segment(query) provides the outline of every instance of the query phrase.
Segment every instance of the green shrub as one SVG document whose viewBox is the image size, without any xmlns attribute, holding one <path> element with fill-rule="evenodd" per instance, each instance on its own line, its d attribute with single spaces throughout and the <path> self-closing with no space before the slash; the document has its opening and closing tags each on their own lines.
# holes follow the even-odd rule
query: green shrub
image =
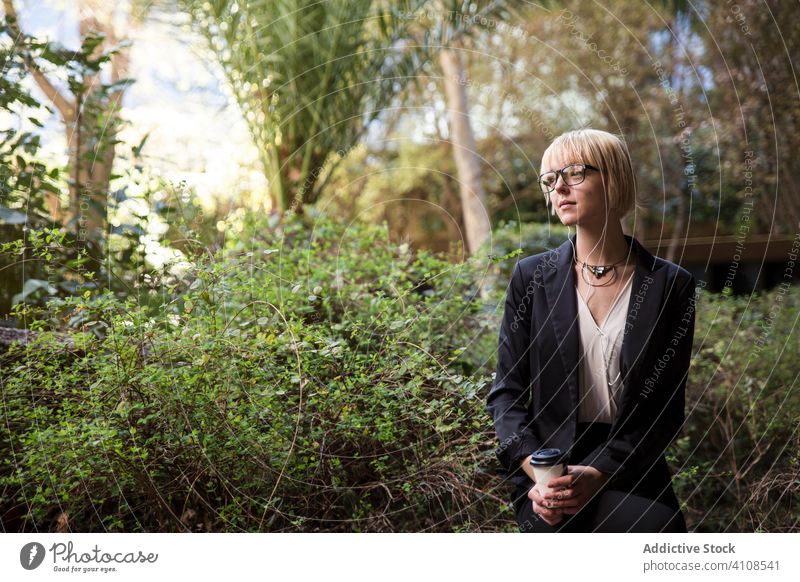
<svg viewBox="0 0 800 582">
<path fill-rule="evenodd" d="M 687 423 L 682 436 L 675 445 L 673 461 L 678 469 L 675 480 L 678 497 L 684 502 L 691 527 L 704 532 L 796 531 L 800 510 L 800 392 L 797 387 L 796 343 L 796 323 L 800 314 L 800 289 L 796 286 L 779 286 L 770 291 L 737 297 L 701 291 L 693 349 L 698 353 L 692 364 L 687 392 Z"/>
<path fill-rule="evenodd" d="M 344 226 L 323 217 L 279 223 L 249 216 L 240 237 L 218 253 L 200 260 L 182 278 L 153 281 L 154 291 L 170 294 L 161 307 L 105 296 L 48 303 L 48 309 L 20 314 L 26 320 L 54 321 L 79 314 L 104 333 L 82 334 L 71 349 L 40 335 L 28 348 L 16 346 L 6 355 L 2 373 L 3 416 L 10 430 L 0 444 L 0 484 L 6 504 L 25 509 L 22 528 L 48 531 L 67 525 L 74 531 L 422 531 L 450 531 L 470 522 L 487 522 L 506 509 L 500 496 L 485 493 L 494 485 L 491 425 L 482 406 L 491 376 L 483 360 L 496 335 L 494 318 L 475 297 L 480 264 L 453 265 L 429 254 L 388 243 L 384 227 Z"/>
</svg>

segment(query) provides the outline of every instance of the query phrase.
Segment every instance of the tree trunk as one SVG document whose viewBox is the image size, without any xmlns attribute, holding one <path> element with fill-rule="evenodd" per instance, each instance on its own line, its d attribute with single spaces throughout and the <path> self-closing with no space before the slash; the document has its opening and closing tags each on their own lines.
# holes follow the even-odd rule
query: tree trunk
<svg viewBox="0 0 800 582">
<path fill-rule="evenodd" d="M 107 199 L 115 154 L 115 141 L 120 122 L 119 115 L 124 89 L 120 87 L 107 95 L 94 89 L 100 81 L 97 75 L 87 75 L 83 80 L 82 95 L 64 96 L 31 59 L 26 59 L 26 63 L 34 79 L 59 113 L 64 123 L 69 152 L 69 207 L 62 210 L 57 194 L 52 194 L 46 204 L 54 220 L 69 226 L 81 241 L 89 238 L 104 239 L 107 225 Z M 82 13 L 78 33 L 82 41 L 92 30 L 105 34 L 105 40 L 95 48 L 92 57 L 99 57 L 108 45 L 114 45 L 119 41 L 110 21 L 101 23 L 92 13 L 89 6 Z M 123 49 L 111 56 L 111 81 L 116 82 L 127 78 L 129 63 L 129 50 Z M 11 30 L 19 36 L 21 26 L 12 0 L 2 0 L 7 16 L 11 19 Z"/>
<path fill-rule="evenodd" d="M 441 49 L 440 54 L 440 61 L 444 76 L 444 84 L 449 114 L 450 137 L 460 185 L 460 194 L 467 247 L 470 254 L 475 253 L 480 245 L 490 236 L 490 225 L 486 203 L 486 197 L 482 182 L 481 162 L 476 150 L 476 143 L 469 116 L 466 88 L 466 73 L 457 49 Z"/>
<path fill-rule="evenodd" d="M 673 143 L 677 150 L 678 162 L 667 177 L 675 186 L 675 195 L 678 205 L 674 220 L 674 226 L 664 258 L 674 262 L 678 259 L 678 243 L 680 239 L 685 237 L 687 232 L 688 214 L 686 197 L 691 195 L 693 187 L 688 185 L 688 192 L 684 192 L 684 172 L 688 164 L 693 165 L 692 176 L 696 170 L 694 154 L 687 158 L 681 147 L 681 142 L 685 135 L 690 140 L 692 133 L 688 131 L 684 132 L 675 127 L 675 136 Z M 671 52 L 671 69 L 670 80 L 671 86 L 677 97 L 679 103 L 683 103 L 683 99 L 685 84 L 680 68 L 682 58 L 680 52 L 683 48 L 683 36 L 681 13 L 679 12 L 671 19 L 670 28 L 673 32 L 670 48 Z M 687 126 L 692 127 L 691 109 L 686 107 Z"/>
</svg>

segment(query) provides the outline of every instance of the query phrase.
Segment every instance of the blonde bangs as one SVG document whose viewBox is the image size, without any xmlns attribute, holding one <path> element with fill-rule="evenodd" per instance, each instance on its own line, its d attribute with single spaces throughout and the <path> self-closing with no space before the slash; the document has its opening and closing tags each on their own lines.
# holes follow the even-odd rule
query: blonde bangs
<svg viewBox="0 0 800 582">
<path fill-rule="evenodd" d="M 564 133 L 556 138 L 544 152 L 540 172 L 558 169 L 570 163 L 587 163 L 600 169 L 610 209 L 617 209 L 622 218 L 635 207 L 635 183 L 630 156 L 624 141 L 616 135 L 600 130 L 585 128 Z M 559 168 L 554 168 L 551 161 L 556 158 L 561 160 Z M 545 195 L 547 205 L 550 197 Z"/>
</svg>

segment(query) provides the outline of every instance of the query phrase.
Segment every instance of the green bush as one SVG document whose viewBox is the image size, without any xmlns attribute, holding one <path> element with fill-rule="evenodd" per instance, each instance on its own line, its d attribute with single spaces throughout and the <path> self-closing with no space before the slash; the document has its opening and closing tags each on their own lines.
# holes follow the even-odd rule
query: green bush
<svg viewBox="0 0 800 582">
<path fill-rule="evenodd" d="M 22 319 L 52 322 L 79 313 L 103 334 L 76 334 L 76 344 L 68 348 L 43 333 L 27 348 L 16 346 L 6 354 L 2 374 L 3 418 L 9 429 L 0 441 L 0 483 L 7 515 L 19 514 L 22 529 L 44 531 L 67 527 L 75 531 L 448 531 L 474 528 L 508 510 L 500 496 L 485 493 L 494 485 L 491 425 L 482 406 L 491 376 L 483 361 L 496 336 L 494 317 L 475 296 L 480 264 L 452 265 L 434 256 L 389 243 L 384 227 L 344 226 L 322 217 L 280 223 L 249 217 L 240 236 L 220 252 L 198 261 L 180 280 L 168 275 L 153 281 L 153 292 L 170 294 L 160 307 L 106 295 L 50 302 L 46 311 L 29 308 Z"/>
<path fill-rule="evenodd" d="M 702 291 L 698 304 L 694 349 L 697 354 L 692 364 L 687 392 L 687 422 L 683 435 L 675 445 L 673 461 L 678 470 L 674 479 L 678 496 L 684 503 L 690 526 L 702 532 L 779 532 L 796 531 L 800 510 L 800 393 L 797 386 L 796 325 L 800 312 L 800 289 L 796 286 L 779 286 L 770 291 L 736 297 Z"/>
<path fill-rule="evenodd" d="M 570 234 L 574 234 L 574 228 L 571 232 L 568 228 L 559 224 L 521 223 L 513 221 L 503 221 L 493 230 L 492 235 L 476 255 L 492 257 L 495 263 L 494 274 L 499 275 L 494 279 L 503 289 L 503 294 L 510 279 L 514 265 L 521 258 L 543 252 L 557 247 L 565 241 Z"/>
</svg>

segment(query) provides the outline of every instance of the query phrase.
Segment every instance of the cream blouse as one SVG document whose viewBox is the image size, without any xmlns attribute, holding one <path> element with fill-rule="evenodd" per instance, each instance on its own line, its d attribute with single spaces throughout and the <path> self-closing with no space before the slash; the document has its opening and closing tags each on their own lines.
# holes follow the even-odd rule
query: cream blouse
<svg viewBox="0 0 800 582">
<path fill-rule="evenodd" d="M 580 331 L 578 375 L 579 379 L 580 399 L 578 413 L 578 422 L 603 422 L 611 424 L 616 414 L 621 383 L 620 362 L 620 352 L 624 335 L 627 308 L 631 293 L 633 275 L 630 276 L 625 286 L 616 298 L 601 328 L 597 325 L 586 303 L 576 287 L 579 327 Z"/>
</svg>

